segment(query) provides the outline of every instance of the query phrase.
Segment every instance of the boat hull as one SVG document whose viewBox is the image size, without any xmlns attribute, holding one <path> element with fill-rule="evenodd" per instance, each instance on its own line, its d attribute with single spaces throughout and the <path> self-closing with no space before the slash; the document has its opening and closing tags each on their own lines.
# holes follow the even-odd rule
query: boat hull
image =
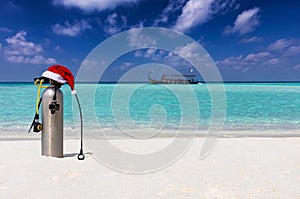
<svg viewBox="0 0 300 199">
<path fill-rule="evenodd" d="M 151 71 L 148 76 L 149 82 L 152 84 L 197 84 L 200 82 L 198 81 L 191 80 L 181 79 L 175 79 L 165 78 L 166 75 L 163 75 L 161 80 L 156 80 L 151 78 L 150 73 L 151 75 Z M 178 76 L 177 74 L 176 76 Z"/>
</svg>

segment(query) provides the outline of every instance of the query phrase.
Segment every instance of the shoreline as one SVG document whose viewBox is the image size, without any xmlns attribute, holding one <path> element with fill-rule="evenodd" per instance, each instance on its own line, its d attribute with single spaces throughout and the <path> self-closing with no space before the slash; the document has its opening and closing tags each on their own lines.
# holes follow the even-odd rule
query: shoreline
<svg viewBox="0 0 300 199">
<path fill-rule="evenodd" d="M 207 131 L 198 131 L 196 134 L 195 131 L 185 130 L 178 133 L 177 131 L 171 130 L 164 131 L 164 133 L 156 134 L 152 137 L 154 131 L 150 131 L 139 135 L 140 130 L 132 130 L 133 134 L 141 136 L 136 139 L 147 139 L 148 136 L 149 139 L 162 138 L 172 138 L 176 137 L 185 138 L 185 137 L 189 138 L 193 137 L 198 138 L 256 138 L 300 138 L 300 130 L 229 130 L 224 130 L 219 134 L 212 134 L 214 133 L 207 134 Z M 96 131 L 84 130 L 84 138 L 87 139 L 91 138 L 92 139 L 131 139 L 133 138 L 127 135 L 123 132 L 119 130 L 119 133 L 115 133 L 115 129 L 103 130 Z M 0 131 L 0 140 L 11 139 L 15 140 L 20 139 L 28 140 L 33 139 L 31 140 L 41 139 L 41 133 L 35 133 L 33 132 L 29 133 L 25 131 Z M 79 139 L 79 132 L 74 129 L 68 129 L 64 131 L 64 139 Z"/>
<path fill-rule="evenodd" d="M 222 136 L 218 137 L 210 136 L 203 137 L 205 136 L 197 136 L 193 137 L 189 136 L 178 136 L 175 138 L 184 139 L 186 138 L 197 139 L 215 138 L 220 139 L 256 139 L 254 138 L 261 139 L 285 139 L 283 138 L 291 139 L 295 138 L 296 139 L 300 139 L 300 135 L 294 136 L 296 135 L 280 136 L 258 136 L 254 135 L 256 136 Z M 157 137 L 146 139 L 140 138 L 134 138 L 126 137 L 128 138 L 122 137 L 104 137 L 88 138 L 84 138 L 84 140 L 103 140 L 107 139 L 112 140 L 146 140 L 165 139 L 173 139 L 176 137 L 163 136 L 165 137 Z M 31 137 L 24 137 L 18 136 L 20 137 L 12 136 L 0 136 L 0 142 L 5 141 L 41 141 L 41 138 Z M 70 137 L 66 136 L 65 135 L 64 140 L 80 140 L 80 137 Z"/>
</svg>

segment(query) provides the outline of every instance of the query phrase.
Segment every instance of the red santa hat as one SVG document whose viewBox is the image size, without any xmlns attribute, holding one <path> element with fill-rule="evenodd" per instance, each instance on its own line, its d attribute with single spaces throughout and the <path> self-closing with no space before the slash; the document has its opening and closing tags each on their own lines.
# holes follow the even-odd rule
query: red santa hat
<svg viewBox="0 0 300 199">
<path fill-rule="evenodd" d="M 63 84 L 66 83 L 69 85 L 72 91 L 72 94 L 76 94 L 76 92 L 74 89 L 74 77 L 70 70 L 66 67 L 61 65 L 52 65 L 54 66 L 50 66 L 42 75 L 42 76 L 50 79 Z"/>
</svg>

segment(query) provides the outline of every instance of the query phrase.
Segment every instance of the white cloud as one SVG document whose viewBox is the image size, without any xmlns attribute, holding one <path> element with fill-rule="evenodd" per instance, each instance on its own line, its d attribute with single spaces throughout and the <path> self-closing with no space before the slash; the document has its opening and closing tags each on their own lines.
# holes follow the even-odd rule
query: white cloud
<svg viewBox="0 0 300 199">
<path fill-rule="evenodd" d="M 63 52 L 63 51 L 59 45 L 57 46 L 53 49 L 57 52 Z"/>
<path fill-rule="evenodd" d="M 269 50 L 278 51 L 282 50 L 290 46 L 294 43 L 294 40 L 293 39 L 289 39 L 283 38 L 285 39 L 279 39 L 277 40 L 273 43 L 268 46 L 268 48 Z"/>
<path fill-rule="evenodd" d="M 194 27 L 205 23 L 215 16 L 223 14 L 230 10 L 235 9 L 239 6 L 235 2 L 235 0 L 191 0 L 186 3 L 182 10 L 182 13 L 178 18 L 173 28 L 178 31 L 180 31 L 185 32 Z M 166 13 L 165 15 L 162 16 L 166 16 Z"/>
<path fill-rule="evenodd" d="M 265 64 L 276 65 L 274 64 L 279 64 L 280 62 L 278 58 L 273 58 L 264 62 Z"/>
<path fill-rule="evenodd" d="M 261 37 L 254 36 L 252 37 L 247 37 L 242 39 L 241 42 L 244 43 L 250 43 L 263 41 L 263 38 Z"/>
<path fill-rule="evenodd" d="M 276 40 L 274 43 L 273 43 L 268 46 L 267 49 L 277 53 L 282 54 L 285 56 L 292 56 L 299 55 L 300 53 L 300 40 L 293 38 L 284 38 Z"/>
<path fill-rule="evenodd" d="M 26 60 L 28 63 L 37 64 L 43 63 L 44 64 L 52 64 L 56 63 L 56 60 L 53 58 L 46 58 L 41 55 L 37 55 L 31 58 L 26 58 Z"/>
<path fill-rule="evenodd" d="M 3 54 L 6 60 L 10 62 L 21 63 L 42 64 L 52 64 L 56 62 L 57 61 L 53 58 L 46 58 L 41 55 L 43 51 L 42 45 L 38 44 L 33 43 L 35 42 L 27 41 L 26 37 L 27 33 L 28 32 L 22 31 L 20 31 L 13 36 L 6 39 L 7 44 L 8 45 L 4 47 Z"/>
<path fill-rule="evenodd" d="M 92 28 L 90 24 L 85 20 L 79 20 L 81 21 L 76 21 L 71 24 L 70 22 L 66 21 L 63 26 L 58 23 L 52 26 L 52 30 L 55 34 L 62 35 L 71 36 L 75 36 L 79 34 L 85 30 L 90 29 Z"/>
<path fill-rule="evenodd" d="M 297 70 L 300 69 L 300 64 L 298 64 L 293 67 L 293 68 Z"/>
<path fill-rule="evenodd" d="M 129 30 L 128 36 L 126 38 L 130 47 L 139 48 L 146 48 L 155 47 L 157 43 L 157 41 L 150 36 L 143 34 L 142 29 L 134 29 L 130 31 Z"/>
<path fill-rule="evenodd" d="M 115 34 L 119 32 L 123 29 L 127 27 L 127 19 L 126 17 L 122 15 L 120 16 L 116 13 L 112 13 L 114 14 L 109 15 L 105 21 L 105 25 L 104 30 L 107 34 L 111 35 Z"/>
<path fill-rule="evenodd" d="M 155 48 L 150 48 L 146 49 L 137 50 L 134 52 L 134 56 L 137 57 L 142 57 L 150 59 L 153 61 L 161 61 L 167 57 L 169 53 L 163 50 Z"/>
<path fill-rule="evenodd" d="M 146 58 L 150 58 L 154 61 L 160 61 L 168 55 L 168 53 L 163 50 L 158 49 L 154 48 L 149 48 L 149 50 L 148 48 L 143 56 Z"/>
<path fill-rule="evenodd" d="M 17 33 L 12 37 L 7 38 L 6 41 L 8 45 L 9 46 L 4 49 L 4 54 L 7 55 L 35 55 L 41 53 L 43 49 L 42 48 L 40 44 L 36 44 L 32 42 L 27 41 L 26 38 L 27 32 L 23 31 L 21 31 Z"/>
<path fill-rule="evenodd" d="M 0 31 L 9 33 L 14 32 L 12 30 L 6 27 L 2 27 L 1 26 Z"/>
<path fill-rule="evenodd" d="M 67 7 L 67 8 L 72 7 L 80 8 L 81 9 L 88 12 L 96 10 L 100 11 L 108 9 L 113 9 L 119 5 L 136 3 L 140 1 L 141 0 L 53 0 L 53 4 L 56 5 L 61 5 Z"/>
<path fill-rule="evenodd" d="M 162 63 L 166 64 L 165 65 L 177 67 L 184 67 L 188 65 L 190 65 L 187 61 L 176 54 L 175 54 L 171 52 L 169 52 L 167 56 L 164 57 Z"/>
<path fill-rule="evenodd" d="M 25 57 L 23 56 L 16 56 L 12 55 L 14 56 L 8 56 L 7 55 L 6 60 L 10 62 L 21 63 L 25 63 Z"/>
<path fill-rule="evenodd" d="M 244 58 L 243 55 L 241 55 L 237 57 L 232 56 L 225 59 L 221 61 L 216 61 L 217 66 L 218 65 L 220 64 L 228 66 L 235 66 L 240 65 L 240 64 Z"/>
<path fill-rule="evenodd" d="M 144 27 L 144 22 L 143 21 L 139 21 L 139 22 L 129 27 L 131 28 L 128 29 L 142 28 Z"/>
<path fill-rule="evenodd" d="M 98 61 L 85 59 L 82 63 L 81 66 L 86 69 L 93 69 L 98 68 L 96 67 L 100 65 L 96 62 Z"/>
<path fill-rule="evenodd" d="M 178 17 L 177 21 L 174 27 L 175 30 L 184 32 L 197 25 L 205 23 L 209 18 L 210 14 L 210 6 L 212 5 L 213 1 L 214 0 L 191 0 L 186 3 L 182 10 L 182 14 Z"/>
<path fill-rule="evenodd" d="M 300 55 L 300 45 L 295 45 L 297 46 L 293 46 L 289 47 L 289 48 L 285 54 L 287 56 L 289 56 Z"/>
<path fill-rule="evenodd" d="M 53 58 L 46 58 L 41 55 L 36 55 L 32 57 L 26 57 L 22 55 L 18 56 L 12 55 L 14 56 L 8 56 L 6 60 L 10 62 L 21 63 L 39 64 L 52 64 L 56 63 L 56 60 Z"/>
<path fill-rule="evenodd" d="M 256 62 L 264 58 L 267 58 L 273 56 L 268 52 L 261 52 L 257 53 L 252 53 L 248 54 L 244 60 L 244 62 Z"/>
<path fill-rule="evenodd" d="M 153 48 L 149 48 L 149 50 L 148 48 L 145 54 L 146 59 L 147 58 L 155 56 L 155 54 L 157 50 L 158 49 Z"/>
<path fill-rule="evenodd" d="M 166 8 L 164 8 L 163 12 L 162 10 L 162 14 L 157 17 L 154 22 L 153 26 L 158 26 L 160 24 L 167 24 L 169 22 L 170 18 L 171 15 L 181 10 L 184 5 L 185 1 L 186 0 L 172 0 L 174 1 L 169 1 L 169 3 Z"/>
<path fill-rule="evenodd" d="M 129 62 L 125 62 L 117 69 L 123 70 L 127 69 L 135 65 L 134 64 L 134 63 Z"/>
<path fill-rule="evenodd" d="M 201 62 L 201 55 L 199 51 L 199 44 L 196 42 L 190 42 L 183 46 L 178 47 L 173 51 L 182 57 L 186 59 L 193 60 L 193 62 Z"/>
<path fill-rule="evenodd" d="M 254 8 L 249 10 L 244 11 L 240 14 L 239 14 L 234 23 L 233 27 L 229 25 L 226 28 L 225 26 L 224 34 L 228 34 L 237 33 L 241 35 L 244 35 L 248 33 L 253 32 L 260 23 L 259 20 L 259 14 L 258 16 L 260 9 L 257 7 Z"/>
<path fill-rule="evenodd" d="M 136 50 L 134 54 L 135 57 L 143 57 L 144 55 L 142 50 Z"/>
<path fill-rule="evenodd" d="M 240 55 L 236 57 L 232 56 L 233 57 L 229 57 L 221 61 L 217 61 L 216 64 L 220 66 L 230 67 L 237 70 L 241 70 L 244 72 L 248 71 L 250 67 L 255 67 L 265 65 L 265 64 L 272 65 L 279 63 L 279 59 L 275 58 L 273 58 L 273 55 L 269 52 L 266 51 L 262 52 L 254 53 L 250 53 L 246 56 L 242 55 Z"/>
<path fill-rule="evenodd" d="M 239 70 L 243 70 L 247 67 L 253 67 L 260 68 L 264 70 L 274 70 L 274 67 L 283 67 L 290 69 L 299 69 L 294 67 L 300 62 L 299 56 L 300 54 L 300 40 L 293 38 L 282 38 L 284 39 L 279 39 L 267 46 L 263 52 L 250 53 L 246 56 L 242 55 L 235 57 L 229 57 L 223 60 L 215 62 L 222 67 L 228 67 Z"/>
</svg>

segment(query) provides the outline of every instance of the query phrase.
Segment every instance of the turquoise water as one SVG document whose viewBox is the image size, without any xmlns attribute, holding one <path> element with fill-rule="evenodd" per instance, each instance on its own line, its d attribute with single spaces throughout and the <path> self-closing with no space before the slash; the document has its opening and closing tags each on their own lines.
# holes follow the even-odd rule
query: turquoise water
<svg viewBox="0 0 300 199">
<path fill-rule="evenodd" d="M 211 122 L 212 111 L 211 96 L 205 84 L 197 85 L 170 85 L 166 87 L 162 85 L 140 84 L 100 84 L 96 85 L 88 84 L 77 84 L 77 90 L 82 104 L 84 120 L 84 127 L 86 131 L 95 131 L 100 129 L 104 129 L 109 133 L 115 133 L 117 129 L 137 129 L 141 131 L 143 129 L 158 129 L 175 130 L 180 128 L 187 131 L 197 129 L 201 131 L 207 130 Z M 228 83 L 224 84 L 226 97 L 226 114 L 223 129 L 228 132 L 263 131 L 268 130 L 268 132 L 279 135 L 288 130 L 295 132 L 298 136 L 297 130 L 300 126 L 300 83 Z M 0 86 L 0 102 L 1 106 L 0 119 L 0 134 L 7 134 L 11 133 L 26 134 L 34 116 L 37 88 L 32 84 L 6 84 L 2 83 Z M 68 86 L 63 86 L 64 98 L 64 121 L 66 132 L 78 131 L 78 114 L 77 107 L 73 100 Z M 96 88 L 95 92 L 90 92 L 92 88 Z"/>
</svg>

